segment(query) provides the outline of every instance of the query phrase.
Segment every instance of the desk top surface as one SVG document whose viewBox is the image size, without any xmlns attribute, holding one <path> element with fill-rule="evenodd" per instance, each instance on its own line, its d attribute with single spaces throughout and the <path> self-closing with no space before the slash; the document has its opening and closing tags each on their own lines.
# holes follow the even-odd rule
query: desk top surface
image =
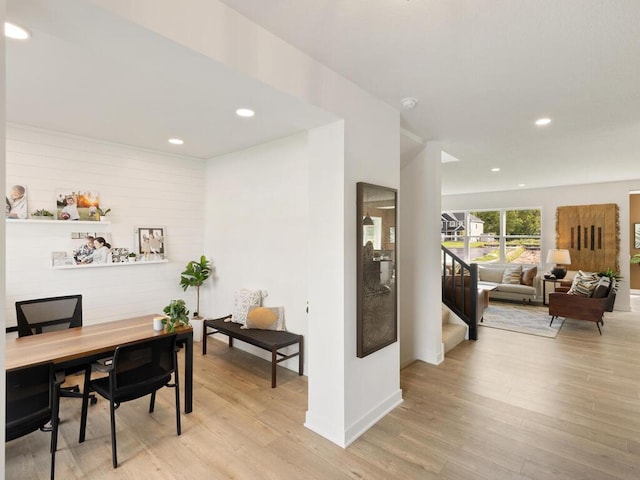
<svg viewBox="0 0 640 480">
<path fill-rule="evenodd" d="M 114 351 L 116 346 L 169 334 L 165 331 L 153 331 L 153 318 L 158 314 L 152 314 L 143 316 L 68 329 L 6 340 L 5 365 L 6 371 L 48 362 L 62 363 L 85 357 L 102 353 L 108 354 Z M 191 327 L 176 328 L 177 334 L 192 331 Z"/>
</svg>

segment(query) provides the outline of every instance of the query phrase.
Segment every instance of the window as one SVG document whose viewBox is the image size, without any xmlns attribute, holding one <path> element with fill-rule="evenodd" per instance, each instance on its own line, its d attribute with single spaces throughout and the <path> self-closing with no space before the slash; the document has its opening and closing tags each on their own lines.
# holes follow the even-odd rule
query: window
<svg viewBox="0 0 640 480">
<path fill-rule="evenodd" d="M 541 209 L 502 209 L 498 210 L 451 212 L 442 212 L 441 227 L 442 244 L 458 256 L 470 263 L 504 262 L 531 264 L 540 264 L 541 216 Z M 452 228 L 450 218 L 458 218 L 457 225 Z"/>
</svg>

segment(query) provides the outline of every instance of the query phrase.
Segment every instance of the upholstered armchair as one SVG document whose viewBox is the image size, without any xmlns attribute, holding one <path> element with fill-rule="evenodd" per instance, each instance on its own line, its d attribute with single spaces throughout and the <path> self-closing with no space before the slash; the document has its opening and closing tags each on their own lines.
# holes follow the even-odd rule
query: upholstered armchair
<svg viewBox="0 0 640 480">
<path fill-rule="evenodd" d="M 573 294 L 553 292 L 549 294 L 549 314 L 551 318 L 550 326 L 556 318 L 561 317 L 595 322 L 601 335 L 602 333 L 600 326 L 604 324 L 603 317 L 605 311 L 608 311 L 615 297 L 615 280 L 612 280 L 610 285 L 603 289 L 596 288 L 591 297 Z"/>
</svg>

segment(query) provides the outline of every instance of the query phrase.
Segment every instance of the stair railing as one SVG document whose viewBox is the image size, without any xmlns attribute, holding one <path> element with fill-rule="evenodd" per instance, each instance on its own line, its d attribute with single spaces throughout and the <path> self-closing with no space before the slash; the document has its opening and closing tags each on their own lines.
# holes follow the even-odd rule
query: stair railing
<svg viewBox="0 0 640 480">
<path fill-rule="evenodd" d="M 478 265 L 474 263 L 468 264 L 450 250 L 441 245 L 442 255 L 442 302 L 448 307 L 463 321 L 469 326 L 469 340 L 477 340 L 477 323 L 478 313 L 477 309 L 478 301 Z"/>
</svg>

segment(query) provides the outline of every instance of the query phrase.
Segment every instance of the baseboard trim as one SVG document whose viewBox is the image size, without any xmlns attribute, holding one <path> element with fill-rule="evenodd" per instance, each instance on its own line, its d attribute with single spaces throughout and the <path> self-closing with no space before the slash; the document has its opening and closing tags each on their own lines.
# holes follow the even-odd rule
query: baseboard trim
<svg viewBox="0 0 640 480">
<path fill-rule="evenodd" d="M 345 447 L 350 445 L 352 443 L 381 419 L 403 402 L 402 394 L 402 390 L 400 388 L 377 406 L 371 410 L 359 420 L 350 426 L 345 433 Z"/>
</svg>

